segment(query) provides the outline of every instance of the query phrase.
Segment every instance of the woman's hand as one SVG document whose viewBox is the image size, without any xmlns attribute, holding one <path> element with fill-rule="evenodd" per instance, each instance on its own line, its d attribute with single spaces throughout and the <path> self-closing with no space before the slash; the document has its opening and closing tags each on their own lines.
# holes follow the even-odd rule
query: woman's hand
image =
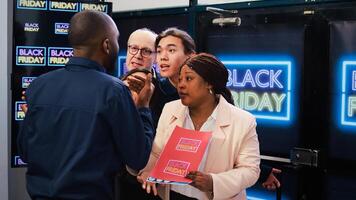
<svg viewBox="0 0 356 200">
<path fill-rule="evenodd" d="M 211 175 L 202 172 L 196 171 L 192 171 L 185 177 L 192 180 L 192 183 L 189 184 L 204 192 L 213 192 L 213 180 Z"/>
<path fill-rule="evenodd" d="M 265 182 L 262 183 L 262 186 L 267 189 L 270 190 L 275 190 L 275 189 L 280 187 L 281 186 L 280 182 L 277 178 L 275 174 L 278 174 L 282 172 L 280 169 L 272 168 L 272 169 L 268 177 Z"/>
<path fill-rule="evenodd" d="M 146 181 L 149 176 L 149 173 L 147 172 L 142 172 L 141 174 L 137 176 L 137 180 L 142 184 L 142 188 L 149 194 L 152 191 L 155 196 L 158 194 L 157 191 L 156 184 L 151 182 Z"/>
</svg>

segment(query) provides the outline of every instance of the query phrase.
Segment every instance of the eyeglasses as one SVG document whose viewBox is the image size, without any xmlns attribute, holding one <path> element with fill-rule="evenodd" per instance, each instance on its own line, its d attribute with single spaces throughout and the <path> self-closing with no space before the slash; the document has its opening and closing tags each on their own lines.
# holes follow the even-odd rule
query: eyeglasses
<svg viewBox="0 0 356 200">
<path fill-rule="evenodd" d="M 135 55 L 140 51 L 141 56 L 144 57 L 148 57 L 153 53 L 154 53 L 153 51 L 148 48 L 140 48 L 137 46 L 130 45 L 128 46 L 129 52 L 130 54 Z"/>
</svg>

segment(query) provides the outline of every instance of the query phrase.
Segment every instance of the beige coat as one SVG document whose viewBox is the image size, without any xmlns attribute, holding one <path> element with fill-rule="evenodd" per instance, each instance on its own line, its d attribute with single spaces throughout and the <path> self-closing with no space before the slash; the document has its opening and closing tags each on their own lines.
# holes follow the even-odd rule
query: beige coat
<svg viewBox="0 0 356 200">
<path fill-rule="evenodd" d="M 260 170 L 259 167 L 260 161 L 259 144 L 256 132 L 256 124 L 255 119 L 251 114 L 236 107 L 230 104 L 221 96 L 217 109 L 217 127 L 213 134 L 208 153 L 204 172 L 212 174 L 213 184 L 213 199 L 246 199 L 246 194 L 245 189 L 253 185 L 258 179 Z M 187 107 L 183 105 L 179 99 L 166 104 L 160 117 L 154 142 L 149 161 L 143 171 L 150 171 L 153 167 L 170 136 L 175 126 L 183 126 L 185 114 Z M 160 185 L 158 189 L 160 196 L 164 199 L 169 199 L 169 186 Z M 211 199 L 211 196 L 207 194 L 207 199 Z"/>
</svg>

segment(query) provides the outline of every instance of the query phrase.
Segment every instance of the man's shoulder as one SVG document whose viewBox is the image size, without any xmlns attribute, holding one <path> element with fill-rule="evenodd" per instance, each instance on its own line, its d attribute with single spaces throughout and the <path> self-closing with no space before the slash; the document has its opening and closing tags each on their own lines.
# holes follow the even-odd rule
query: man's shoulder
<svg viewBox="0 0 356 200">
<path fill-rule="evenodd" d="M 37 83 L 49 81 L 53 80 L 54 77 L 60 77 L 61 75 L 62 72 L 63 74 L 64 69 L 59 69 L 51 71 L 50 71 L 39 76 L 35 78 L 31 84 L 29 85 L 35 85 Z"/>
<path fill-rule="evenodd" d="M 103 81 L 109 84 L 114 84 L 123 85 L 123 83 L 119 78 L 105 73 L 100 73 L 99 71 L 98 76 L 100 76 Z"/>
</svg>

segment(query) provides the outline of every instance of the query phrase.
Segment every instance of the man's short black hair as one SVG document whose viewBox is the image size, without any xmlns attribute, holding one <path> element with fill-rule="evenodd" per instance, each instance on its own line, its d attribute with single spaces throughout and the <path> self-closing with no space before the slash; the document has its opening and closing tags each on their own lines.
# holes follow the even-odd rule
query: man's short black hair
<svg viewBox="0 0 356 200">
<path fill-rule="evenodd" d="M 76 14 L 72 17 L 70 21 L 70 25 L 68 37 L 70 45 L 73 47 L 86 46 L 90 46 L 96 43 L 104 35 L 108 28 L 107 28 L 109 23 L 108 18 L 105 14 L 97 11 L 91 11 L 87 10 Z"/>
</svg>

